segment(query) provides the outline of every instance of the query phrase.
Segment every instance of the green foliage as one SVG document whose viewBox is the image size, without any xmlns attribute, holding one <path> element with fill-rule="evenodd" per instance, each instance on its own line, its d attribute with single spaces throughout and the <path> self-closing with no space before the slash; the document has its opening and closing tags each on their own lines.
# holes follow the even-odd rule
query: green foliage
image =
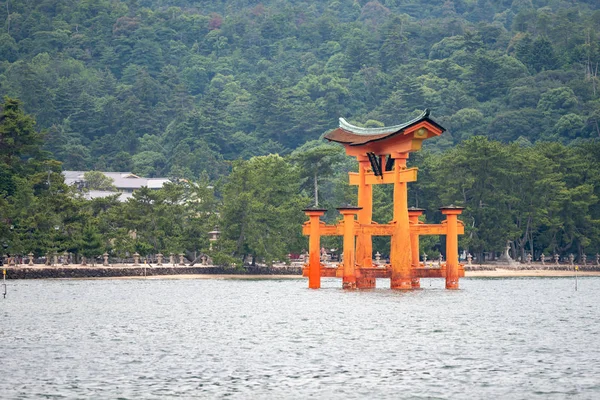
<svg viewBox="0 0 600 400">
<path fill-rule="evenodd" d="M 307 206 L 308 199 L 299 193 L 299 183 L 300 179 L 298 171 L 277 154 L 267 156 L 255 157 L 247 161 L 236 161 L 227 183 L 223 189 L 223 203 L 220 226 L 222 226 L 224 239 L 235 242 L 232 255 L 243 258 L 250 253 L 254 258 L 263 259 L 269 264 L 276 260 L 284 260 L 290 251 L 300 251 L 304 242 L 300 232 L 304 217 L 301 210 Z"/>
<path fill-rule="evenodd" d="M 101 172 L 97 171 L 88 171 L 84 173 L 84 179 L 86 184 L 86 188 L 90 190 L 111 191 L 116 191 L 116 188 L 113 183 L 113 179 L 105 175 Z"/>
<path fill-rule="evenodd" d="M 294 151 L 291 155 L 291 161 L 297 164 L 300 168 L 300 172 L 305 182 L 303 185 L 306 189 L 311 188 L 313 192 L 314 206 L 319 207 L 319 179 L 332 174 L 337 164 L 341 162 L 343 158 L 343 149 L 337 145 L 326 144 L 321 141 L 314 140 L 306 143 Z"/>
<path fill-rule="evenodd" d="M 543 2 L 414 2 L 311 3 L 303 0 L 296 3 L 267 1 L 257 5 L 238 1 L 233 8 L 224 3 L 180 1 L 169 7 L 157 0 L 143 2 L 103 1 L 66 6 L 57 0 L 41 2 L 8 3 L 0 12 L 1 29 L 0 40 L 0 93 L 21 99 L 24 107 L 50 135 L 46 148 L 69 169 L 132 170 L 148 176 L 176 176 L 197 179 L 205 171 L 213 180 L 228 174 L 228 161 L 273 153 L 286 154 L 334 127 L 340 115 L 360 121 L 376 120 L 388 126 L 408 119 L 416 109 L 431 108 L 440 121 L 450 121 L 463 108 L 483 113 L 479 124 L 458 120 L 445 144 L 439 141 L 439 151 L 478 134 L 510 142 L 523 135 L 533 142 L 550 137 L 567 143 L 594 130 L 579 127 L 581 117 L 587 121 L 599 98 L 599 83 L 596 66 L 600 61 L 600 35 L 597 20 L 600 4 L 557 0 L 551 6 Z M 550 118 L 536 134 L 498 134 L 492 120 L 500 115 L 537 121 Z M 158 138 L 153 149 L 143 146 L 145 134 Z M 558 119 L 570 113 L 568 121 Z M 518 115 L 525 108 L 527 116 Z"/>
<path fill-rule="evenodd" d="M 207 232 L 222 224 L 224 235 L 215 254 L 239 257 L 246 253 L 272 260 L 306 245 L 295 230 L 308 197 L 328 208 L 356 201 L 355 189 L 348 186 L 346 172 L 357 169 L 350 158 L 342 157 L 340 149 L 316 141 L 343 116 L 370 126 L 390 125 L 409 120 L 418 109 L 433 108 L 433 115 L 449 132 L 425 144 L 429 153 L 411 156 L 421 168 L 419 182 L 411 184 L 411 198 L 433 210 L 443 203 L 458 202 L 467 206 L 468 234 L 461 244 L 481 252 L 502 248 L 506 239 L 522 250 L 571 251 L 598 250 L 598 184 L 588 171 L 598 172 L 597 142 L 587 140 L 600 136 L 600 83 L 597 72 L 600 61 L 600 3 L 592 1 L 434 2 L 421 1 L 351 2 L 264 1 L 260 4 L 199 1 L 70 1 L 10 1 L 0 8 L 0 95 L 6 95 L 0 115 L 0 238 L 8 240 L 13 250 L 41 253 L 56 248 L 78 251 L 85 226 L 92 222 L 114 255 L 161 251 L 208 251 Z M 63 185 L 60 169 L 130 171 L 147 176 L 169 176 L 180 181 L 159 191 L 141 191 L 125 205 L 113 199 L 86 201 Z M 375 190 L 378 218 L 389 219 L 389 190 Z M 263 156 L 269 154 L 291 155 L 290 159 Z M 264 221 L 258 217 L 260 209 L 270 214 Z M 332 222 L 338 215 L 328 211 L 325 218 Z"/>
<path fill-rule="evenodd" d="M 598 219 L 598 173 L 597 142 L 586 142 L 580 146 L 565 146 L 560 144 L 539 142 L 532 146 L 520 146 L 516 143 L 507 146 L 476 135 L 438 157 L 426 153 L 416 158 L 416 162 L 421 168 L 419 180 L 409 193 L 418 206 L 431 210 L 452 203 L 466 207 L 461 217 L 466 226 L 465 234 L 460 240 L 460 245 L 482 259 L 484 252 L 501 252 L 508 240 L 513 248 L 513 254 L 524 260 L 527 252 L 538 256 L 543 252 L 547 255 L 557 252 L 563 254 L 570 252 L 582 254 L 588 249 L 596 253 L 600 242 L 600 223 Z M 428 238 L 423 247 L 429 255 L 438 246 Z M 442 216 L 436 213 L 429 217 L 438 222 Z"/>
<path fill-rule="evenodd" d="M 88 259 L 92 261 L 103 253 L 104 247 L 101 236 L 96 226 L 92 224 L 87 224 L 84 229 L 82 235 L 81 240 L 81 244 L 79 248 L 80 253 Z"/>
</svg>

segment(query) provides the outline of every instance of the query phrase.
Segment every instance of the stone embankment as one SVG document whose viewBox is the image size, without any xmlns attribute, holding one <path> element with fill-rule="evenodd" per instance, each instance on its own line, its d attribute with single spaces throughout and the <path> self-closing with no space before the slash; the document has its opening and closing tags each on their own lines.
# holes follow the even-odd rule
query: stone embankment
<svg viewBox="0 0 600 400">
<path fill-rule="evenodd" d="M 302 268 L 298 266 L 276 266 L 270 267 L 264 266 L 237 268 L 213 266 L 130 266 L 125 265 L 103 266 L 62 266 L 58 267 L 42 266 L 23 266 L 5 266 L 7 279 L 38 279 L 61 278 L 100 278 L 173 275 L 284 275 L 302 275 Z"/>
<path fill-rule="evenodd" d="M 178 266 L 132 265 L 118 264 L 107 266 L 100 265 L 96 266 L 86 266 L 74 265 L 53 267 L 40 265 L 30 266 L 23 264 L 16 266 L 5 266 L 7 279 L 41 279 L 64 278 L 107 278 L 182 275 L 212 275 L 219 276 L 228 275 L 232 276 L 285 275 L 302 275 L 302 266 L 294 263 L 290 265 L 262 266 L 237 268 L 217 266 Z M 469 273 L 501 273 L 509 276 L 512 270 L 515 274 L 528 271 L 535 271 L 541 274 L 552 275 L 552 271 L 561 272 L 574 271 L 574 266 L 568 265 L 517 265 L 508 268 L 496 265 L 465 265 L 464 270 Z M 600 266 L 596 265 L 578 266 L 580 272 L 600 273 Z"/>
</svg>

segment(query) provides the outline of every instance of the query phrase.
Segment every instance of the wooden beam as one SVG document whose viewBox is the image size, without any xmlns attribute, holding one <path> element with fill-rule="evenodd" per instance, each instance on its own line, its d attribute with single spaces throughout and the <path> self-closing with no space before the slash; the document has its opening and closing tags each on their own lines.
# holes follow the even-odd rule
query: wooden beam
<svg viewBox="0 0 600 400">
<path fill-rule="evenodd" d="M 365 184 L 369 185 L 384 184 L 394 184 L 394 171 L 386 171 L 380 176 L 375 176 L 374 172 L 369 172 L 365 174 Z M 400 178 L 399 182 L 413 182 L 417 180 L 417 176 L 418 168 L 410 168 L 405 170 L 400 171 Z M 349 172 L 349 185 L 360 185 L 359 174 L 354 172 Z"/>
<path fill-rule="evenodd" d="M 356 234 L 369 234 L 375 236 L 391 236 L 394 228 L 394 224 L 373 224 L 369 225 L 362 225 L 356 228 Z M 419 224 L 417 225 L 411 225 L 411 231 L 416 232 L 420 235 L 446 235 L 446 231 L 447 229 L 445 224 Z M 329 225 L 321 224 L 319 230 L 321 236 L 343 236 L 343 223 L 341 222 L 337 225 Z M 464 225 L 459 220 L 458 229 L 458 234 L 464 234 Z M 309 235 L 310 230 L 308 225 L 304 224 L 302 232 L 305 235 Z"/>
</svg>

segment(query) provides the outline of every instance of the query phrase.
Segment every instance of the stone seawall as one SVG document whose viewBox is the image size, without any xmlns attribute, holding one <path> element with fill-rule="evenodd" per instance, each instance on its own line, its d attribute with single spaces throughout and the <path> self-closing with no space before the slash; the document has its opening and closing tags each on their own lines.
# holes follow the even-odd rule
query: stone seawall
<svg viewBox="0 0 600 400">
<path fill-rule="evenodd" d="M 145 267 L 141 266 L 111 266 L 107 267 L 101 266 L 92 267 L 90 266 L 84 267 L 80 266 L 66 267 L 40 267 L 21 266 L 17 267 L 5 267 L 6 271 L 6 279 L 40 279 L 63 278 L 98 278 L 121 277 L 149 276 L 170 275 L 191 275 L 195 274 L 218 275 L 302 275 L 302 267 L 290 266 L 266 267 L 255 267 L 235 268 L 212 266 L 204 266 L 200 267 L 192 266 L 178 266 L 174 267 L 164 266 Z"/>
</svg>

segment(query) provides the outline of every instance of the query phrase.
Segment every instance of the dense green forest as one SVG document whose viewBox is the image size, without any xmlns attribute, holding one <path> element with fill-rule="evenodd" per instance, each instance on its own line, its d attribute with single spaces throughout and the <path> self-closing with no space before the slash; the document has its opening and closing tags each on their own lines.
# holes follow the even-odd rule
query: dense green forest
<svg viewBox="0 0 600 400">
<path fill-rule="evenodd" d="M 70 170 L 129 170 L 145 176 L 174 176 L 196 180 L 204 170 L 213 179 L 228 173 L 230 160 L 272 153 L 284 154 L 336 127 L 339 116 L 364 125 L 396 124 L 408 119 L 426 107 L 449 132 L 430 146 L 442 151 L 476 134 L 505 142 L 550 140 L 564 143 L 599 136 L 600 98 L 597 73 L 600 60 L 600 3 L 595 0 L 458 0 L 321 1 L 303 1 L 79 0 L 5 0 L 0 8 L 0 94 L 22 100 L 26 112 L 34 115 L 40 128 L 48 129 L 47 149 Z"/>
<path fill-rule="evenodd" d="M 292 1 L 88 0 L 5 0 L 0 7 L 0 95 L 6 95 L 1 118 L 0 235 L 14 251 L 41 254 L 53 248 L 84 252 L 82 245 L 122 252 L 208 251 L 207 232 L 217 225 L 224 231 L 217 258 L 251 253 L 271 260 L 306 246 L 297 229 L 304 217 L 298 210 L 314 201 L 316 187 L 320 204 L 328 208 L 355 202 L 356 193 L 347 186 L 346 172 L 356 168 L 338 147 L 321 143 L 319 138 L 343 117 L 360 126 L 378 126 L 402 123 L 427 107 L 447 131 L 409 161 L 420 168 L 419 181 L 410 185 L 410 204 L 429 209 L 428 220 L 438 221 L 437 207 L 451 203 L 465 205 L 466 234 L 460 246 L 474 253 L 502 250 L 509 240 L 516 256 L 528 252 L 592 254 L 600 251 L 599 167 L 600 107 L 598 68 L 600 61 L 600 4 L 595 0 L 488 0 L 438 1 L 408 0 L 329 2 Z M 61 182 L 60 169 L 130 171 L 142 175 L 172 177 L 176 183 L 156 192 L 143 191 L 127 204 L 111 199 L 88 202 Z M 376 190 L 376 220 L 389 220 L 389 190 Z M 442 248 L 436 237 L 422 243 L 430 255 Z M 273 178 L 260 186 L 256 171 Z M 135 241 L 127 234 L 133 229 L 139 233 Z M 260 210 L 270 210 L 268 218 L 260 215 Z M 377 242 L 381 253 L 386 242 Z"/>
</svg>

